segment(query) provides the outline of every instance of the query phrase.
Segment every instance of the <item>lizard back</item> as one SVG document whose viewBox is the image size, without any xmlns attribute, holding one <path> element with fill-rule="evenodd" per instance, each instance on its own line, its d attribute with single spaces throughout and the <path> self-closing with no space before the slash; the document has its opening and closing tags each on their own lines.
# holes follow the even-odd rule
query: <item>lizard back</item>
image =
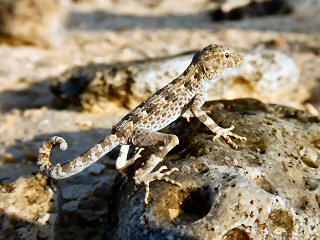
<svg viewBox="0 0 320 240">
<path fill-rule="evenodd" d="M 196 94 L 206 92 L 210 85 L 220 79 L 224 70 L 239 64 L 243 59 L 241 55 L 235 54 L 228 48 L 224 47 L 223 45 L 213 44 L 196 53 L 187 69 L 177 78 L 154 94 L 134 109 L 129 113 L 113 127 L 113 132 L 121 131 L 122 127 L 126 125 L 126 123 L 132 122 L 135 130 L 140 128 L 157 131 L 165 127 L 178 118 L 185 111 L 192 102 L 192 100 Z"/>
</svg>

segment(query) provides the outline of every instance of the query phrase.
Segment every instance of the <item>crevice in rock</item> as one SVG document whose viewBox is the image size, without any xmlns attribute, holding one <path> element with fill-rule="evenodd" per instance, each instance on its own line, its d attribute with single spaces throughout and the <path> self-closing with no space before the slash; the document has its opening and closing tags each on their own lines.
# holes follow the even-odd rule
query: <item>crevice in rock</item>
<svg viewBox="0 0 320 240">
<path fill-rule="evenodd" d="M 208 214 L 212 207 L 213 202 L 213 198 L 214 198 L 210 190 L 209 186 L 204 186 L 204 187 L 193 189 L 188 193 L 182 202 L 180 206 L 180 212 L 176 220 L 181 223 L 185 224 L 186 223 L 191 223 L 203 218 Z"/>
<path fill-rule="evenodd" d="M 316 202 L 318 203 L 319 209 L 320 207 L 320 194 L 316 194 L 315 196 Z"/>
<path fill-rule="evenodd" d="M 262 189 L 267 192 L 274 195 L 278 195 L 278 192 L 277 191 L 267 179 L 267 178 L 263 176 L 260 176 L 255 179 L 256 184 Z"/>
</svg>

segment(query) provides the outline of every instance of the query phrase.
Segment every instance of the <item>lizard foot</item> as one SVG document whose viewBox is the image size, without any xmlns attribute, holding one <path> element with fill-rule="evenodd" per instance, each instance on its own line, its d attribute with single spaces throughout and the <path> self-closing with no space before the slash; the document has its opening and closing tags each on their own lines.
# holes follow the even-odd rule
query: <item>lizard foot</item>
<svg viewBox="0 0 320 240">
<path fill-rule="evenodd" d="M 234 143 L 230 137 L 232 137 L 238 139 L 242 141 L 246 141 L 247 139 L 248 138 L 237 135 L 231 132 L 235 127 L 233 125 L 229 128 L 225 128 L 217 127 L 214 132 L 217 134 L 215 135 L 213 139 L 214 141 L 220 137 L 223 137 L 227 143 L 231 146 L 236 149 L 238 148 L 238 145 Z"/>
<path fill-rule="evenodd" d="M 186 119 L 186 121 L 190 123 L 190 118 L 194 117 L 194 116 L 191 111 L 187 111 L 185 112 L 180 116 L 185 119 Z"/>
<path fill-rule="evenodd" d="M 136 184 L 140 184 L 142 183 L 145 185 L 146 193 L 144 200 L 145 204 L 148 204 L 148 199 L 150 192 L 150 186 L 149 188 L 150 183 L 156 180 L 162 180 L 178 186 L 181 187 L 182 187 L 181 183 L 178 182 L 167 177 L 169 175 L 173 172 L 175 171 L 179 171 L 179 169 L 177 168 L 173 168 L 170 170 L 163 172 L 162 171 L 167 169 L 167 167 L 165 166 L 161 166 L 160 169 L 152 173 L 146 174 L 139 174 L 139 169 L 136 173 L 135 180 Z"/>
<path fill-rule="evenodd" d="M 122 173 L 139 158 L 141 157 L 141 155 L 140 153 L 145 149 L 143 148 L 136 148 L 135 151 L 137 151 L 133 157 L 131 159 L 127 160 L 126 161 L 126 156 L 129 149 L 129 147 L 127 144 L 128 147 L 124 149 L 124 152 L 119 151 L 121 152 L 120 153 L 116 163 L 116 167 L 118 171 Z"/>
<path fill-rule="evenodd" d="M 190 123 L 190 118 L 191 118 L 195 117 L 193 113 L 189 110 L 185 112 L 180 116 L 185 119 L 186 119 L 187 122 Z M 209 113 L 211 113 L 211 110 L 205 110 L 207 111 L 203 111 L 208 114 Z"/>
<path fill-rule="evenodd" d="M 133 157 L 134 158 L 132 158 L 128 160 L 127 159 L 126 167 L 127 167 L 133 164 L 137 159 L 141 157 L 141 154 L 140 153 L 145 149 L 143 148 L 136 148 L 135 150 L 137 151 Z"/>
</svg>

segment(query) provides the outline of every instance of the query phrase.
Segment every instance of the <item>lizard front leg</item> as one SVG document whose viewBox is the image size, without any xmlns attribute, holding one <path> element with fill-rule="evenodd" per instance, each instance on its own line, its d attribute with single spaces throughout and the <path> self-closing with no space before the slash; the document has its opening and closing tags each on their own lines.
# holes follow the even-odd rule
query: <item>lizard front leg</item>
<svg viewBox="0 0 320 240">
<path fill-rule="evenodd" d="M 179 171 L 179 168 L 172 168 L 171 170 L 165 171 L 168 168 L 166 166 L 162 166 L 158 171 L 152 172 L 156 166 L 160 163 L 169 151 L 177 145 L 179 144 L 179 140 L 177 136 L 170 134 L 161 133 L 148 130 L 138 130 L 134 135 L 133 142 L 136 146 L 141 147 L 155 146 L 159 147 L 158 151 L 150 156 L 146 162 L 146 164 L 135 172 L 135 180 L 136 184 L 144 184 L 146 189 L 146 194 L 144 200 L 147 205 L 150 190 L 149 185 L 152 181 L 159 180 L 163 180 L 171 183 L 181 187 L 181 184 L 167 177 L 170 174 L 175 171 Z"/>
<path fill-rule="evenodd" d="M 212 139 L 215 140 L 219 138 L 219 137 L 223 137 L 226 142 L 231 146 L 236 149 L 238 148 L 238 145 L 234 143 L 230 137 L 232 137 L 238 139 L 242 141 L 247 141 L 246 137 L 243 137 L 233 133 L 232 130 L 234 129 L 234 125 L 229 128 L 223 128 L 216 124 L 213 119 L 210 118 L 205 111 L 204 112 L 201 108 L 206 98 L 206 93 L 204 93 L 195 96 L 193 103 L 190 108 L 193 114 L 205 125 L 214 133 L 217 135 Z"/>
</svg>

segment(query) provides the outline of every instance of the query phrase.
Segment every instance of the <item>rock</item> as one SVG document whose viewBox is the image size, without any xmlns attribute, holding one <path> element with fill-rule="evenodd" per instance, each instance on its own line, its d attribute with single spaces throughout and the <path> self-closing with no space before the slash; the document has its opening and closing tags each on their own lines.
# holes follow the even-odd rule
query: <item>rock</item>
<svg viewBox="0 0 320 240">
<path fill-rule="evenodd" d="M 296 8 L 291 14 L 253 17 L 249 15 L 238 21 L 213 22 L 210 14 L 218 3 L 226 2 L 229 0 L 219 1 L 197 0 L 185 1 L 181 6 L 181 0 L 146 0 L 140 1 L 116 0 L 112 1 L 96 0 L 76 0 L 87 3 L 72 4 L 68 13 L 65 40 L 60 47 L 47 49 L 30 46 L 13 46 L 26 43 L 13 35 L 6 40 L 7 44 L 0 44 L 0 166 L 0 178 L 1 186 L 13 186 L 13 190 L 4 195 L 16 196 L 10 204 L 1 196 L 0 239 L 17 239 L 28 236 L 33 240 L 38 232 L 41 239 L 52 233 L 52 221 L 47 225 L 37 224 L 36 220 L 25 221 L 18 219 L 12 214 L 6 215 L 7 206 L 13 206 L 32 190 L 28 182 L 31 177 L 24 177 L 20 183 L 3 184 L 4 182 L 13 181 L 22 176 L 30 176 L 36 169 L 35 163 L 37 151 L 42 141 L 54 135 L 63 135 L 70 144 L 68 151 L 55 151 L 53 157 L 55 163 L 62 162 L 77 156 L 82 152 L 105 137 L 113 125 L 127 113 L 128 109 L 111 107 L 119 98 L 118 104 L 127 104 L 127 99 L 139 102 L 129 90 L 129 98 L 125 98 L 124 92 L 128 92 L 126 87 L 136 83 L 123 82 L 121 93 L 111 99 L 106 98 L 108 105 L 103 103 L 103 96 L 101 107 L 104 111 L 109 110 L 110 114 L 89 113 L 72 109 L 56 109 L 51 103 L 52 97 L 49 91 L 49 76 L 59 76 L 65 71 L 80 65 L 85 67 L 90 62 L 106 64 L 150 58 L 172 56 L 179 53 L 200 48 L 210 43 L 222 43 L 234 48 L 241 49 L 247 53 L 257 48 L 270 48 L 286 54 L 294 60 L 300 70 L 301 76 L 297 88 L 305 90 L 311 98 L 308 102 L 320 110 L 319 91 L 320 62 L 319 53 L 319 17 L 312 15 L 317 5 L 305 11 L 297 4 L 308 4 L 315 1 L 287 0 Z M 109 193 L 116 171 L 112 159 L 116 159 L 118 150 L 99 161 L 107 166 L 102 172 L 92 173 L 89 169 L 71 178 L 59 181 L 61 185 L 61 201 L 57 204 L 53 195 L 54 205 L 59 205 L 60 210 L 55 225 L 55 239 L 108 239 L 114 235 L 105 232 L 108 227 L 116 228 L 117 215 L 110 215 L 110 211 L 116 211 L 112 202 L 117 197 L 110 197 Z M 318 170 L 317 150 L 307 147 L 298 150 L 309 169 Z M 231 225 L 226 237 L 240 239 L 247 236 L 240 227 Z M 320 201 L 318 190 L 318 179 L 310 178 L 306 182 L 309 192 L 316 194 L 316 201 Z M 48 17 L 52 8 L 48 7 L 46 17 L 48 24 L 36 23 L 48 27 L 41 32 L 49 31 L 55 23 L 60 24 L 60 19 Z M 277 191 L 272 183 L 268 185 L 269 179 L 260 178 L 256 181 L 271 193 Z M 304 100 L 300 92 L 288 91 L 291 101 L 299 104 Z M 31 205 L 36 211 L 39 206 L 18 203 L 26 208 L 18 211 L 16 215 L 29 214 Z M 179 215 L 179 207 L 170 207 L 168 211 L 171 219 Z M 142 82 L 142 96 L 149 96 L 153 90 L 146 91 L 148 82 Z M 167 183 L 156 183 L 151 185 L 150 205 L 154 194 L 153 186 L 163 186 Z M 200 174 L 206 170 L 204 163 L 194 168 Z M 92 97 L 93 105 L 88 104 L 88 109 L 92 110 L 100 102 Z M 187 144 L 182 141 L 184 137 L 180 136 L 181 144 L 172 153 L 176 153 Z M 255 91 L 255 83 L 252 88 L 247 81 L 245 92 Z M 15 190 L 24 182 L 27 187 L 15 194 Z M 43 223 L 48 215 L 44 212 L 39 221 Z M 36 180 L 29 183 L 36 189 L 39 185 Z M 161 3 L 156 6 L 147 6 L 146 2 Z M 271 101 L 284 103 L 281 96 Z M 229 93 L 219 86 L 218 91 L 224 94 Z M 283 232 L 276 225 L 272 225 L 276 232 Z M 52 40 L 61 39 L 59 34 L 53 35 Z M 278 93 L 264 90 L 263 95 Z M 296 15 L 298 9 L 307 14 Z M 116 92 L 112 85 L 108 85 L 111 92 Z M 309 208 L 309 204 L 301 204 L 302 208 Z M 101 83 L 101 92 L 105 86 L 102 78 Z M 242 79 L 237 79 L 238 85 L 242 86 Z M 9 33 L 18 27 L 22 25 L 8 29 Z M 189 125 L 182 122 L 182 129 Z M 31 43 L 41 47 L 43 43 Z M 124 221 L 131 217 L 123 215 Z M 238 94 L 243 90 L 239 87 L 239 91 L 233 91 Z M 32 15 L 32 19 L 37 19 L 38 15 Z M 139 188 L 139 194 L 143 195 L 143 190 Z M 25 14 L 31 10 L 24 8 Z M 57 214 L 53 209 L 49 214 Z M 105 220 L 109 215 L 112 221 Z M 12 4 L 18 0 L 7 1 Z M 180 173 L 171 177 L 178 178 Z M 45 6 L 46 0 L 40 1 Z M 174 128 L 178 133 L 181 128 Z M 206 128 L 203 133 L 210 133 Z M 303 197 L 303 192 L 296 195 Z M 270 218 L 281 215 L 273 214 Z M 0 13 L 0 18 L 6 17 Z M 225 79 L 222 83 L 228 85 Z M 139 89 L 134 94 L 140 94 Z M 97 85 L 95 91 L 99 93 Z M 199 123 L 195 119 L 193 124 Z"/>
<path fill-rule="evenodd" d="M 318 0 L 298 1 L 300 0 L 286 0 L 287 4 L 294 10 L 294 12 L 301 16 L 307 16 L 314 15 L 316 18 L 320 12 L 320 1 Z"/>
<path fill-rule="evenodd" d="M 116 174 L 114 170 L 99 177 L 92 178 L 86 177 L 87 182 L 82 182 L 83 177 L 76 177 L 70 180 L 64 181 L 60 181 L 55 185 L 49 184 L 47 178 L 39 174 L 27 177 L 22 177 L 10 183 L 0 184 L 0 240 L 9 239 L 96 239 L 100 239 L 104 233 L 108 212 L 108 204 L 106 200 Z"/>
<path fill-rule="evenodd" d="M 62 0 L 54 1 L 56 0 L 0 0 L 0 42 L 5 42 L 14 45 L 18 45 L 25 44 L 30 45 L 35 45 L 43 47 L 58 46 L 62 43 L 63 39 L 65 12 L 65 3 L 68 1 Z"/>
<path fill-rule="evenodd" d="M 214 21 L 231 20 L 239 20 L 244 18 L 253 17 L 257 17 L 273 15 L 289 14 L 293 10 L 288 2 L 289 1 L 279 0 L 226 0 L 221 3 L 219 8 L 215 9 L 211 12 L 211 16 Z"/>
<path fill-rule="evenodd" d="M 252 99 L 239 99 L 241 100 L 207 102 L 205 106 L 212 118 L 223 127 L 235 126 L 235 133 L 248 138 L 247 143 L 241 143 L 239 150 L 232 149 L 222 140 L 212 141 L 213 134 L 195 119 L 191 122 L 194 126 L 191 135 L 184 119 L 171 126 L 170 132 L 179 133 L 180 144 L 165 159 L 163 164 L 169 168 L 178 167 L 180 171 L 169 176 L 182 184 L 182 188 L 165 182 L 156 181 L 151 184 L 151 191 L 148 206 L 143 202 L 145 191 L 142 186 L 135 193 L 133 180 L 126 183 L 122 181 L 114 187 L 110 208 L 110 216 L 114 229 L 109 232 L 111 239 L 264 239 L 318 239 L 320 231 L 320 171 L 320 118 L 312 116 L 302 111 L 278 105 L 268 105 Z"/>
<path fill-rule="evenodd" d="M 102 111 L 108 111 L 111 102 L 131 108 L 144 100 L 152 94 L 170 82 L 182 73 L 190 63 L 194 54 L 184 54 L 182 55 L 160 59 L 135 62 L 124 64 L 104 65 L 106 64 L 91 64 L 87 66 L 80 67 L 76 67 L 66 72 L 56 79 L 55 83 L 51 87 L 53 93 L 65 104 L 79 105 L 86 110 L 93 111 L 97 110 Z M 293 60 L 288 56 L 278 51 L 263 49 L 258 49 L 253 51 L 244 53 L 245 61 L 237 68 L 227 71 L 223 79 L 210 89 L 208 94 L 210 99 L 252 97 L 267 101 L 278 102 L 286 102 L 290 101 L 287 91 L 292 91 L 297 86 L 299 78 L 299 70 Z"/>
<path fill-rule="evenodd" d="M 143 61 L 110 65 L 100 64 L 92 64 L 82 67 L 76 67 L 64 73 L 59 77 L 55 79 L 55 81 L 51 87 L 52 92 L 65 103 L 70 103 L 74 105 L 79 105 L 87 110 L 99 109 L 98 110 L 108 109 L 107 105 L 111 102 L 115 102 L 119 104 L 128 106 L 135 105 L 138 101 L 142 101 L 156 91 L 164 86 L 175 78 L 185 70 L 190 63 L 193 54 L 186 54 L 179 56 Z"/>
<path fill-rule="evenodd" d="M 295 14 L 299 16 L 306 16 L 315 15 L 319 14 L 320 10 L 320 4 L 319 0 L 310 0 L 306 1 L 292 0 L 226 0 L 221 2 L 219 7 L 215 9 L 211 12 L 211 16 L 214 21 L 231 20 L 239 20 L 245 18 L 256 17 L 256 18 L 264 16 L 275 15 L 286 15 L 291 13 Z"/>
<path fill-rule="evenodd" d="M 78 178 L 78 176 L 71 178 L 61 186 L 61 190 L 62 194 L 61 199 L 61 211 L 59 215 L 61 220 L 56 227 L 57 234 L 56 235 L 56 239 L 106 239 L 102 237 L 105 232 L 105 226 L 107 225 L 108 213 L 108 196 L 113 183 L 114 176 L 116 175 L 116 171 L 109 171 L 99 176 L 99 178 L 96 173 L 93 177 L 86 176 L 87 182 L 81 181 L 81 179 L 85 180 L 85 178 Z M 76 181 L 77 177 L 80 181 Z"/>
<path fill-rule="evenodd" d="M 55 199 L 55 196 L 52 190 L 47 184 L 47 178 L 39 174 L 34 176 L 26 177 L 22 177 L 11 183 L 3 184 L 0 185 L 0 216 L 1 220 L 0 229 L 0 239 L 54 239 L 55 225 L 57 214 L 57 203 Z"/>
<path fill-rule="evenodd" d="M 106 167 L 104 164 L 98 163 L 95 163 L 91 165 L 93 166 L 89 169 L 90 174 L 95 175 L 101 174 Z"/>
<path fill-rule="evenodd" d="M 294 96 L 288 96 L 288 92 L 294 92 L 298 85 L 300 72 L 294 61 L 288 56 L 278 51 L 262 49 L 256 49 L 245 55 L 245 59 L 244 63 L 235 68 L 229 70 L 223 80 L 218 82 L 217 85 L 209 90 L 209 96 L 212 96 L 211 99 L 215 99 L 224 98 L 228 99 L 250 97 L 258 99 L 265 102 L 290 103 L 293 97 Z M 299 96 L 295 95 L 295 99 L 299 98 Z"/>
</svg>

